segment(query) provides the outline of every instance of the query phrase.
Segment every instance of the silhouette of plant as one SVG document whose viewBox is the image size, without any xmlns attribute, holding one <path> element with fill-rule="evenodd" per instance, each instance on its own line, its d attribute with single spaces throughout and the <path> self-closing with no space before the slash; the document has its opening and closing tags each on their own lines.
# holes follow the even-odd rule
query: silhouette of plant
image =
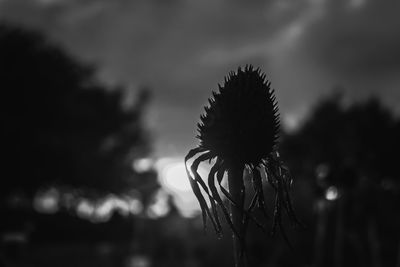
<svg viewBox="0 0 400 267">
<path fill-rule="evenodd" d="M 263 189 L 262 174 L 264 173 L 268 182 L 275 192 L 275 201 L 272 226 L 273 234 L 278 227 L 286 240 L 287 240 L 282 224 L 282 211 L 285 210 L 292 221 L 297 222 L 292 206 L 289 194 L 289 190 L 292 180 L 288 170 L 283 164 L 276 149 L 279 127 L 278 109 L 274 92 L 265 76 L 259 69 L 254 69 L 251 65 L 244 68 L 238 68 L 237 72 L 230 72 L 223 86 L 219 86 L 219 93 L 213 92 L 213 97 L 209 99 L 209 106 L 205 107 L 205 114 L 201 115 L 201 121 L 198 126 L 200 145 L 189 151 L 185 158 L 185 165 L 192 189 L 198 200 L 203 214 L 203 222 L 205 227 L 207 217 L 210 219 L 218 236 L 222 234 L 222 229 L 217 207 L 220 207 L 225 218 L 233 233 L 236 266 L 244 266 L 245 239 L 246 231 L 249 220 L 255 221 L 256 225 L 265 230 L 265 226 L 256 219 L 252 212 L 256 207 L 268 219 Z M 250 205 L 245 209 L 245 197 L 246 191 L 243 179 L 243 174 L 245 167 L 251 174 L 254 191 Z M 198 172 L 199 163 L 216 159 L 210 170 L 206 184 Z M 222 193 L 230 202 L 231 208 L 229 213 L 215 184 L 215 178 Z M 229 191 L 221 184 L 225 173 L 227 173 L 229 187 Z M 209 209 L 201 190 L 208 196 L 211 205 Z M 197 156 L 190 167 L 191 173 L 187 168 L 188 161 Z"/>
</svg>

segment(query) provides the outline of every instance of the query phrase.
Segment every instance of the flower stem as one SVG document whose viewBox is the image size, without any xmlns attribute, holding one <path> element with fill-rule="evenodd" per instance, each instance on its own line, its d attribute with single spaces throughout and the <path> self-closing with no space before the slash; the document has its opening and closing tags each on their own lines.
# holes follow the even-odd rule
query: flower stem
<svg viewBox="0 0 400 267">
<path fill-rule="evenodd" d="M 236 207 L 232 202 L 230 207 L 231 211 L 231 219 L 235 229 L 242 239 L 244 237 L 243 216 L 243 212 L 242 210 L 244 202 L 244 191 L 243 172 L 244 168 L 243 165 L 234 164 L 230 164 L 227 171 L 228 175 L 229 191 L 231 195 L 234 202 L 239 206 Z M 235 267 L 245 267 L 245 258 L 243 252 L 242 242 L 237 235 L 233 234 L 233 245 L 234 253 Z"/>
</svg>

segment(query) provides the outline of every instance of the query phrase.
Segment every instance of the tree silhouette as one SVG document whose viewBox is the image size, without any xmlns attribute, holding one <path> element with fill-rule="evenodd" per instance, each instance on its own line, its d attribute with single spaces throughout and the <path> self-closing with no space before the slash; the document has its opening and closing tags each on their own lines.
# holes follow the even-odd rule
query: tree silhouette
<svg viewBox="0 0 400 267">
<path fill-rule="evenodd" d="M 400 147 L 398 136 L 400 123 L 387 109 L 383 107 L 377 99 L 372 98 L 364 102 L 352 105 L 345 109 L 341 103 L 341 94 L 335 94 L 320 102 L 315 108 L 311 116 L 304 124 L 299 131 L 287 137 L 282 148 L 296 155 L 292 157 L 288 152 L 288 157 L 296 158 L 296 162 L 292 162 L 301 173 L 314 174 L 316 165 L 327 162 L 331 171 L 339 172 L 344 168 L 356 169 L 359 177 L 363 175 L 377 182 L 384 178 L 398 178 L 394 156 Z M 354 181 L 340 179 L 332 174 L 330 183 L 340 185 L 351 185 Z M 299 157 L 306 151 L 306 155 Z"/>
<path fill-rule="evenodd" d="M 399 176 L 397 168 L 397 154 L 400 148 L 399 136 L 400 122 L 375 98 L 348 106 L 343 105 L 341 93 L 336 93 L 320 102 L 314 109 L 310 117 L 297 132 L 287 135 L 282 143 L 282 153 L 287 160 L 288 164 L 298 177 L 316 189 L 315 197 L 320 206 L 316 229 L 326 229 L 322 232 L 316 231 L 316 240 L 322 244 L 315 244 L 316 252 L 314 265 L 319 266 L 386 266 L 395 265 L 399 230 L 395 229 L 400 221 L 398 203 L 400 197 L 399 186 Z M 337 193 L 334 197 L 326 194 L 332 189 Z"/>
<path fill-rule="evenodd" d="M 149 98 L 147 89 L 141 92 L 136 103 L 130 107 L 123 109 L 121 103 L 123 92 L 117 88 L 106 88 L 95 79 L 95 67 L 77 62 L 62 50 L 49 42 L 39 33 L 6 25 L 0 25 L 0 59 L 1 117 L 2 126 L 1 139 L 1 152 L 4 158 L 1 179 L 0 192 L 3 196 L 18 192 L 32 196 L 36 190 L 47 185 L 65 185 L 91 192 L 113 192 L 118 193 L 129 190 L 138 185 L 137 173 L 131 168 L 133 159 L 145 156 L 150 152 L 150 145 L 142 121 L 142 111 Z M 154 178 L 151 182 L 155 182 L 155 175 L 149 175 Z"/>
</svg>

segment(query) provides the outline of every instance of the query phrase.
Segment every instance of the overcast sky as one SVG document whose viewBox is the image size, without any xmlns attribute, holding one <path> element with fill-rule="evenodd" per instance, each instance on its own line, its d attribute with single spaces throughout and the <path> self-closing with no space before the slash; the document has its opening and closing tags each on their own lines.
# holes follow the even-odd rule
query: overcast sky
<svg viewBox="0 0 400 267">
<path fill-rule="evenodd" d="M 42 30 L 51 38 L 81 60 L 94 63 L 98 66 L 100 79 L 111 84 L 122 84 L 134 90 L 143 85 L 152 88 L 154 99 L 149 109 L 148 122 L 154 134 L 156 156 L 181 156 L 190 148 L 196 145 L 196 124 L 211 91 L 215 90 L 226 74 L 240 65 L 251 64 L 262 69 L 267 75 L 276 91 L 283 122 L 288 126 L 293 126 L 305 115 L 312 104 L 338 86 L 343 87 L 350 99 L 358 100 L 373 94 L 380 96 L 387 105 L 400 115 L 400 0 L 257 0 L 249 1 L 229 0 L 55 0 L 0 0 L 0 18 Z"/>
</svg>

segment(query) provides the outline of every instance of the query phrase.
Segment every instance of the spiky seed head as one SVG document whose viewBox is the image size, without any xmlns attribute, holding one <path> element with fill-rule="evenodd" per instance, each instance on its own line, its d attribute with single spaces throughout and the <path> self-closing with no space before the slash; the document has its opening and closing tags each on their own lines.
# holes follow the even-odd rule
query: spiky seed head
<svg viewBox="0 0 400 267">
<path fill-rule="evenodd" d="M 279 118 L 277 104 L 275 100 L 274 92 L 265 76 L 259 69 L 254 69 L 251 65 L 244 68 L 238 68 L 237 72 L 230 72 L 226 78 L 223 86 L 219 86 L 219 92 L 213 92 L 213 96 L 209 100 L 209 105 L 205 107 L 205 114 L 201 115 L 201 120 L 198 124 L 198 129 L 200 142 L 200 146 L 214 155 L 221 159 L 235 163 L 256 166 L 272 152 L 276 144 L 279 128 Z"/>
</svg>

